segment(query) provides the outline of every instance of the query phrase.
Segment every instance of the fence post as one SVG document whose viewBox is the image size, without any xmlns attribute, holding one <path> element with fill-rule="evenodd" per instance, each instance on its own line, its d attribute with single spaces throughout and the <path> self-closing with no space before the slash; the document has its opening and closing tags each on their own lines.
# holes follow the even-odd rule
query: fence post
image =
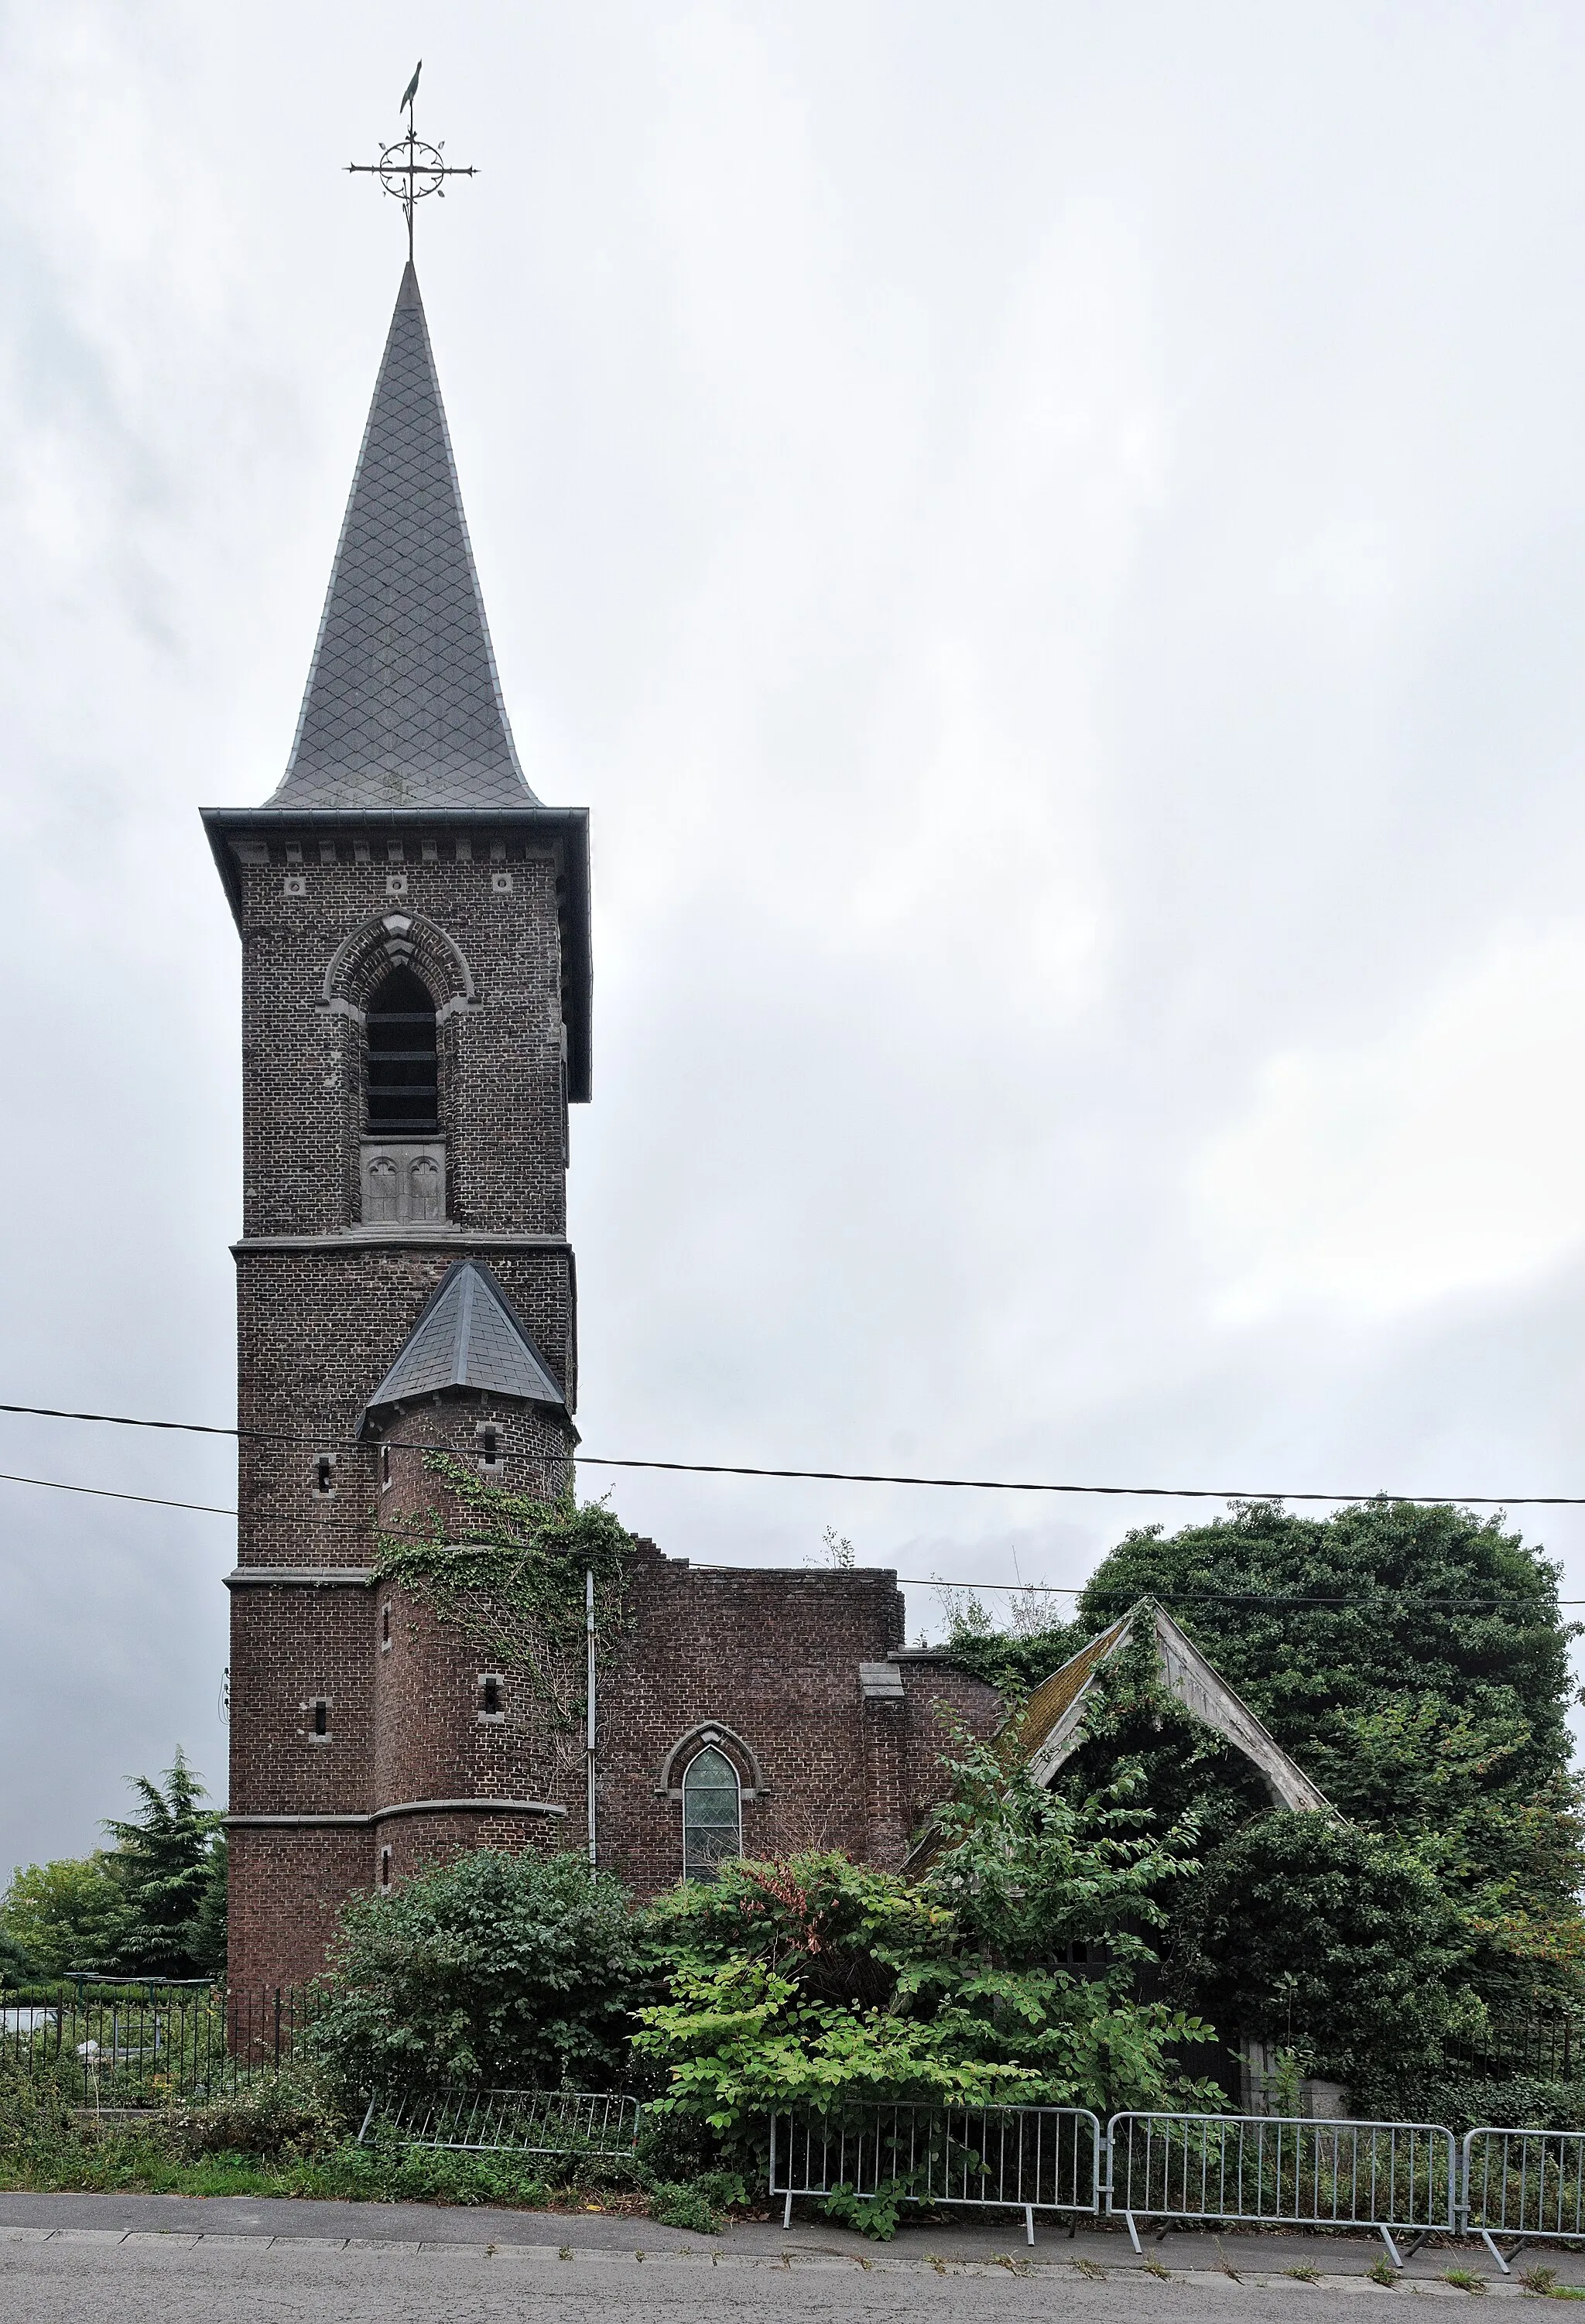
<svg viewBox="0 0 1585 2324">
<path fill-rule="evenodd" d="M 278 1985 L 274 1989 L 273 2030 L 273 2052 L 275 2067 L 279 2068 L 281 2059 L 281 1990 Z"/>
</svg>

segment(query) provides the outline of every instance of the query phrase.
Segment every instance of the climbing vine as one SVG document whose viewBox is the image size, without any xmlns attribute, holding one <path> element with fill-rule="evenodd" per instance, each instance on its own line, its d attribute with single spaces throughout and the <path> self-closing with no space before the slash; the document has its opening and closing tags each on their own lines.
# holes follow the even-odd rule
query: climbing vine
<svg viewBox="0 0 1585 2324">
<path fill-rule="evenodd" d="M 528 1675 L 562 1729 L 570 1729 L 584 1711 L 585 1675 L 585 1572 L 594 1573 L 596 1662 L 609 1663 L 628 1621 L 625 1584 L 634 1541 L 604 1502 L 578 1504 L 571 1491 L 550 1502 L 485 1483 L 460 1457 L 431 1452 L 424 1466 L 445 1483 L 465 1513 L 461 1529 L 434 1510 L 413 1517 L 408 1531 L 378 1535 L 376 1579 L 394 1583 L 431 1606 L 440 1620 L 465 1628 L 502 1668 L 514 1667 Z"/>
</svg>

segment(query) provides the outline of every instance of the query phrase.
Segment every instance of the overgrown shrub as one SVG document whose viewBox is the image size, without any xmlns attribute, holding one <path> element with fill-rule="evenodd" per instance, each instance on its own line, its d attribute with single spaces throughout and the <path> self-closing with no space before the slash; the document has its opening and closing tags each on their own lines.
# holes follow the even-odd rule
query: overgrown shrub
<svg viewBox="0 0 1585 2324">
<path fill-rule="evenodd" d="M 673 1960 L 668 1998 L 641 2010 L 634 2048 L 666 2070 L 668 2089 L 650 2114 L 714 2135 L 725 2159 L 749 2167 L 772 2107 L 800 2104 L 825 2110 L 870 2099 L 1148 2107 L 1180 2098 L 1214 2103 L 1216 2095 L 1182 2080 L 1173 2052 L 1210 2031 L 1166 2006 L 1137 2002 L 1129 1989 L 1136 1960 L 1152 1958 L 1138 1930 L 1159 1914 L 1158 1891 L 1187 1868 L 1190 1834 L 1152 1835 L 1128 1803 L 1128 1775 L 1107 1796 L 1074 1805 L 1005 1772 L 987 1748 L 960 1741 L 955 1805 L 943 1816 L 942 1855 L 930 1877 L 914 1883 L 825 1854 L 727 1865 L 709 1886 L 684 1886 L 654 1909 Z M 1109 1941 L 1110 1964 L 1094 1971 L 1061 1965 L 1071 1941 Z M 883 2227 L 882 2211 L 870 2208 L 864 2224 Z"/>
<path fill-rule="evenodd" d="M 1353 2083 L 1368 2071 L 1389 2077 L 1438 2065 L 1447 2038 L 1480 2015 L 1465 1980 L 1468 1955 L 1458 1915 L 1433 1874 L 1411 1847 L 1318 1813 L 1283 1812 L 1260 1817 L 1212 1853 L 1189 1892 L 1171 1932 L 1171 1971 L 1176 1989 L 1211 2009 L 1223 2024 L 1297 2051 L 1312 2071 Z"/>
<path fill-rule="evenodd" d="M 648 2189 L 650 2217 L 661 2224 L 712 2235 L 725 2226 L 729 2207 L 747 2201 L 747 2190 L 741 2173 L 715 2171 L 680 2182 L 653 2181 Z"/>
<path fill-rule="evenodd" d="M 172 2106 L 163 2116 L 160 2128 L 177 2155 L 189 2159 L 208 2154 L 236 2153 L 272 2162 L 322 2156 L 330 2153 L 355 2126 L 321 2078 L 310 2070 L 296 2064 L 226 2096 Z"/>
<path fill-rule="evenodd" d="M 622 2089 L 631 2075 L 627 2044 L 635 2006 L 650 1997 L 656 1979 L 648 1928 L 620 1881 L 591 1871 L 584 1857 L 515 1855 L 486 1850 L 465 1855 L 382 1893 L 356 1895 L 344 1908 L 322 1981 L 327 2004 L 302 2044 L 342 2102 L 456 2084 L 525 2088 Z"/>
<path fill-rule="evenodd" d="M 1317 1517 L 1254 1502 L 1212 1524 L 1133 1531 L 1103 1560 L 1079 1602 L 1083 1630 L 1092 1637 L 1141 1595 L 1157 1595 L 1330 1800 L 1351 1821 L 1415 1841 L 1463 1917 L 1473 1976 L 1491 2006 L 1505 2013 L 1579 1992 L 1585 1971 L 1585 1830 L 1580 1782 L 1570 1765 L 1571 1640 L 1578 1632 L 1558 1604 L 1559 1567 L 1495 1517 L 1449 1506 L 1376 1499 Z M 1166 1816 L 1192 1812 L 1210 1849 L 1265 1808 L 1242 1755 L 1190 1724 L 1157 1687 L 1129 1687 L 1120 1670 L 1108 1674 L 1109 1710 L 1070 1763 L 1069 1779 L 1083 1788 L 1110 1754 L 1138 1753 L 1151 1801 Z"/>
<path fill-rule="evenodd" d="M 1435 2122 L 1461 2133 L 1479 2126 L 1554 2130 L 1585 2130 L 1585 2084 L 1526 2075 L 1486 2076 L 1451 2072 L 1392 2080 L 1368 2073 L 1360 2078 L 1360 2089 L 1369 2112 L 1383 2118 Z"/>
<path fill-rule="evenodd" d="M 0 2157 L 13 2163 L 75 2137 L 75 2121 L 69 2096 L 54 2075 L 47 2070 L 33 2072 L 20 2067 L 13 2061 L 0 2055 Z"/>
</svg>

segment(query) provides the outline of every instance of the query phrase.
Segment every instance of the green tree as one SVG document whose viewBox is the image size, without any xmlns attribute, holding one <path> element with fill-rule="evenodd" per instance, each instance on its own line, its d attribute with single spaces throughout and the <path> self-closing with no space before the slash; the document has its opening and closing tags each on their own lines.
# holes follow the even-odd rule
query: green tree
<svg viewBox="0 0 1585 2324">
<path fill-rule="evenodd" d="M 0 1901 L 0 1940 L 10 1948 L 14 1964 L 10 1974 L 51 1980 L 71 1970 L 107 1970 L 116 1964 L 130 1924 L 125 1893 L 109 1854 L 98 1851 L 83 1859 L 61 1859 L 17 1868 Z"/>
<path fill-rule="evenodd" d="M 205 1788 L 179 1746 L 161 1784 L 143 1775 L 128 1779 L 143 1803 L 142 1815 L 124 1820 L 106 1819 L 104 1827 L 118 1843 L 108 1862 L 124 1894 L 127 1917 L 115 1964 L 133 1976 L 184 1977 L 203 1974 L 211 1964 L 198 1961 L 196 1945 L 212 1945 L 212 1933 L 200 1940 L 199 1922 L 211 1889 L 214 1851 L 225 1821 L 221 1813 L 202 1808 Z"/>
<path fill-rule="evenodd" d="M 654 1969 L 644 1920 L 631 1912 L 627 1890 L 612 1876 L 593 1873 L 582 1855 L 533 1856 L 484 1850 L 465 1855 L 385 1891 L 355 1895 L 344 1906 L 321 1982 L 326 2004 L 312 2031 L 311 2047 L 339 2090 L 349 2097 L 456 2084 L 602 2089 L 620 2087 L 627 2070 L 631 2006 L 648 1997 Z"/>
<path fill-rule="evenodd" d="M 1142 1595 L 1157 1596 L 1287 1749 L 1345 1813 L 1422 1824 L 1426 1801 L 1380 1785 L 1381 1763 L 1361 1750 L 1362 1726 L 1391 1702 L 1433 1700 L 1498 1748 L 1466 1756 L 1460 1783 L 1508 1800 L 1531 1797 L 1568 1768 L 1569 1642 L 1576 1628 L 1562 1620 L 1557 1600 L 1559 1568 L 1501 1524 L 1449 1506 L 1372 1499 L 1321 1517 L 1294 1516 L 1274 1503 L 1247 1504 L 1227 1518 L 1165 1536 L 1156 1526 L 1132 1531 L 1101 1563 L 1078 1604 L 1087 1635 L 1093 1635 Z"/>
<path fill-rule="evenodd" d="M 1144 1594 L 1159 1598 L 1292 1756 L 1351 1822 L 1408 1841 L 1460 1909 L 1473 1978 L 1490 2002 L 1506 2009 L 1574 1987 L 1585 1946 L 1578 1895 L 1585 1866 L 1579 1784 L 1569 1761 L 1570 1626 L 1557 1605 L 1558 1568 L 1500 1523 L 1454 1508 L 1377 1500 L 1309 1518 L 1262 1503 L 1166 1536 L 1155 1526 L 1129 1534 L 1101 1565 L 1079 1604 L 1090 1636 Z M 1242 1756 L 1199 1726 L 1155 1684 L 1147 1655 L 1127 1655 L 1108 1674 L 1086 1742 L 1070 1763 L 1067 1779 L 1083 1790 L 1118 1753 L 1139 1757 L 1152 1804 L 1164 1819 L 1193 1815 L 1209 1849 L 1226 1841 L 1271 1804 L 1258 1775 Z"/>
<path fill-rule="evenodd" d="M 1470 1949 L 1463 1923 L 1433 1869 L 1406 1844 L 1314 1812 L 1267 1813 L 1247 1826 L 1210 1856 L 1177 1921 L 1175 1969 L 1181 1990 L 1220 2014 L 1222 2022 L 1298 2052 L 1312 2070 L 1351 2082 L 1359 2091 L 1439 2063 L 1449 2034 L 1482 2015 L 1468 1980 Z"/>
<path fill-rule="evenodd" d="M 197 1909 L 185 1929 L 185 1940 L 195 1974 L 209 1976 L 218 1983 L 224 1983 L 227 1963 L 228 1923 L 228 1846 L 223 1828 L 213 1836 L 208 1857 L 205 1886 Z"/>
</svg>

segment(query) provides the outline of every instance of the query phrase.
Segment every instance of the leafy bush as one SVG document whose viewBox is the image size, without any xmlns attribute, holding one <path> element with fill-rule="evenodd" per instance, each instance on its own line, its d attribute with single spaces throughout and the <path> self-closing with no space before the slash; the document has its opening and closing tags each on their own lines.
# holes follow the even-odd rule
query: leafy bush
<svg viewBox="0 0 1585 2324">
<path fill-rule="evenodd" d="M 355 1895 L 343 1911 L 322 1982 L 327 2005 L 303 2043 L 341 2098 L 435 2089 L 451 2083 L 528 2088 L 619 2088 L 628 2078 L 631 2010 L 651 1990 L 653 1969 L 645 1922 L 631 1913 L 627 1891 L 611 1876 L 592 1874 L 585 1858 L 571 1853 L 545 1858 L 485 1850 L 467 1854 L 382 1893 Z"/>
<path fill-rule="evenodd" d="M 944 1814 L 943 1854 L 931 1876 L 914 1884 L 828 1854 L 727 1865 L 709 1886 L 684 1886 L 654 1909 L 659 1934 L 674 1957 L 668 1997 L 641 2009 L 634 2049 L 667 2070 L 668 2091 L 650 2110 L 712 2133 L 727 2156 L 748 2163 L 771 2108 L 799 2104 L 825 2110 L 865 2099 L 1148 2107 L 1180 2095 L 1214 2103 L 1215 2095 L 1182 2080 L 1173 2052 L 1210 2030 L 1162 2005 L 1138 2003 L 1129 1990 L 1136 1961 L 1151 1957 L 1138 1929 L 1160 1914 L 1157 1890 L 1189 1868 L 1188 1833 L 1152 1836 L 1128 1801 L 1128 1776 L 1105 1797 L 1076 1805 L 1004 1774 L 989 1748 L 960 1740 L 956 1804 Z M 1072 1942 L 1108 1940 L 1111 1957 L 1104 1969 L 1058 1966 Z M 882 2230 L 884 2206 L 854 2215 Z"/>
<path fill-rule="evenodd" d="M 14 2061 L 0 2053 L 0 2156 L 14 2163 L 76 2135 L 71 2106 L 66 2091 L 52 2075 L 21 2070 Z"/>
<path fill-rule="evenodd" d="M 1410 1847 L 1319 1814 L 1282 1812 L 1264 1815 L 1212 1853 L 1173 1927 L 1170 1959 L 1175 1985 L 1230 2023 L 1301 2052 L 1313 2071 L 1350 2082 L 1363 2072 L 1398 2074 L 1440 2062 L 1444 2040 L 1479 2008 L 1461 1980 L 1468 1964 L 1459 1919 L 1433 1874 Z"/>
<path fill-rule="evenodd" d="M 1142 1594 L 1160 1595 L 1230 1683 L 1346 1814 L 1378 1818 L 1404 1797 L 1396 1783 L 1387 1797 L 1359 1753 L 1357 1721 L 1389 1702 L 1431 1695 L 1506 1738 L 1496 1757 L 1466 1770 L 1465 1780 L 1508 1797 L 1527 1796 L 1568 1765 L 1569 1637 L 1557 1603 L 1558 1568 L 1492 1518 L 1446 1505 L 1372 1499 L 1321 1517 L 1291 1515 L 1275 1503 L 1248 1503 L 1230 1517 L 1164 1536 L 1156 1526 L 1131 1532 L 1101 1563 L 1080 1600 L 1080 1614 L 1092 1636 Z"/>
<path fill-rule="evenodd" d="M 682 2182 L 653 2181 L 649 2190 L 650 2216 L 659 2223 L 706 2234 L 717 2234 L 725 2223 L 729 2206 L 747 2200 L 747 2191 L 741 2174 L 715 2171 Z"/>
<path fill-rule="evenodd" d="M 1585 1794 L 1569 1762 L 1570 1625 L 1558 1606 L 1558 1567 L 1494 1518 L 1449 1506 L 1372 1499 L 1318 1518 L 1254 1502 L 1212 1524 L 1130 1532 L 1102 1563 L 1081 1598 L 1075 1646 L 1145 1594 L 1159 1597 L 1308 1775 L 1349 1819 L 1408 1843 L 1455 1910 L 1463 1978 L 1502 2016 L 1557 2005 L 1585 1991 Z M 1198 1825 L 1207 1857 L 1270 1807 L 1257 1772 L 1235 1748 L 1199 1726 L 1157 1683 L 1145 1656 L 1124 1655 L 1105 1673 L 1086 1736 L 1061 1780 L 1081 1794 L 1120 1756 L 1140 1760 L 1149 1803 L 1165 1824 L 1187 1816 Z M 1250 2021 L 1222 1985 L 1197 1998 L 1232 2032 Z"/>
<path fill-rule="evenodd" d="M 954 1665 L 986 1682 L 1009 1700 L 1028 1691 L 1068 1660 L 1092 1636 L 1091 1626 L 1083 1620 L 1061 1621 L 1053 1618 L 1051 1600 L 1035 1591 L 1010 1593 L 997 1608 L 1007 1626 L 994 1617 L 972 1589 L 941 1588 L 947 1620 L 944 1647 Z"/>
<path fill-rule="evenodd" d="M 1365 2096 L 1372 2112 L 1385 2117 L 1439 2122 L 1460 2133 L 1479 2126 L 1558 2130 L 1585 2130 L 1585 2084 L 1520 2074 L 1495 2077 L 1451 2072 L 1392 2080 L 1364 2077 Z"/>
<path fill-rule="evenodd" d="M 211 2099 L 172 2106 L 162 2117 L 161 2131 L 177 2154 L 188 2160 L 208 2154 L 238 2153 L 270 2161 L 318 2157 L 329 2153 L 345 2137 L 349 2126 L 345 2114 L 321 2080 L 310 2070 L 297 2067 L 265 2076 L 247 2088 Z"/>
</svg>

